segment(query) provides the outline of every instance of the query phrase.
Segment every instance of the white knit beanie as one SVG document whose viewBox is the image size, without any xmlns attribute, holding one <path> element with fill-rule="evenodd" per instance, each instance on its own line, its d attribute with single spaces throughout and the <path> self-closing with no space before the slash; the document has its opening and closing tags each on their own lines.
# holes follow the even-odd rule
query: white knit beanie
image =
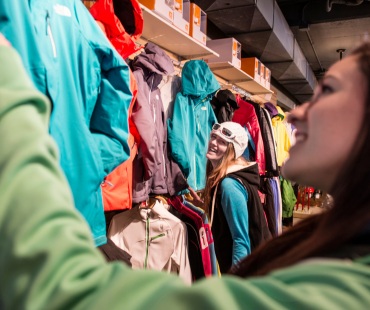
<svg viewBox="0 0 370 310">
<path fill-rule="evenodd" d="M 220 137 L 224 140 L 232 143 L 234 148 L 235 154 L 235 159 L 239 158 L 244 152 L 248 145 L 248 135 L 245 129 L 239 124 L 235 122 L 224 122 L 220 124 L 221 126 L 222 127 L 216 130 L 212 130 L 212 132 Z M 226 137 L 222 132 L 222 128 L 225 128 L 229 130 L 232 134 L 231 138 Z"/>
</svg>

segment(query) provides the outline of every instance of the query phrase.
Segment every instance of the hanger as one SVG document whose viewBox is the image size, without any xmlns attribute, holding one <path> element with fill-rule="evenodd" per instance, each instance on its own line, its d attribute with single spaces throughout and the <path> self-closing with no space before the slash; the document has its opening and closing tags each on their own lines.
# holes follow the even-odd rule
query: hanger
<svg viewBox="0 0 370 310">
<path fill-rule="evenodd" d="M 158 195 L 154 197 L 155 199 L 163 203 L 163 205 L 167 205 L 168 203 L 167 199 L 165 197 Z"/>
<path fill-rule="evenodd" d="M 158 200 L 154 197 L 149 197 L 149 198 L 141 202 L 139 206 L 140 209 L 152 209 L 157 201 Z"/>
</svg>

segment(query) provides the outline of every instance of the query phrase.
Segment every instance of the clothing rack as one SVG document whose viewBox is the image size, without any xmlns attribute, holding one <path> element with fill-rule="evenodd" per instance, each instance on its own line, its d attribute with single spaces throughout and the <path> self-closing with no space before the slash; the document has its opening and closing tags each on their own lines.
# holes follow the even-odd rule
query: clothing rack
<svg viewBox="0 0 370 310">
<path fill-rule="evenodd" d="M 245 90 L 235 85 L 232 85 L 231 89 L 241 95 L 242 97 L 246 97 L 246 98 L 250 99 L 252 98 L 252 94 L 251 94 Z"/>
</svg>

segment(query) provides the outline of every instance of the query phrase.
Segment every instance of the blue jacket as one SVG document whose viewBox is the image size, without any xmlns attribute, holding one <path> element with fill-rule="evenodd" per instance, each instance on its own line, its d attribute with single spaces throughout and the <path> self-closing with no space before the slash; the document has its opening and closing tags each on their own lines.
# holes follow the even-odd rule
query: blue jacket
<svg viewBox="0 0 370 310">
<path fill-rule="evenodd" d="M 90 225 L 96 245 L 106 244 L 106 230 L 100 185 L 106 175 L 129 157 L 129 150 L 127 142 L 128 132 L 128 109 L 132 96 L 130 88 L 129 68 L 122 58 L 113 48 L 93 18 L 80 0 L 50 0 L 10 1 L 0 0 L 0 26 L 4 34 L 21 54 L 30 75 L 38 89 L 48 96 L 52 102 L 52 110 L 50 124 L 50 132 L 57 143 L 60 151 L 60 162 L 70 184 L 77 209 L 81 212 Z"/>
<path fill-rule="evenodd" d="M 168 120 L 168 138 L 170 145 L 172 157 L 179 165 L 182 172 L 187 179 L 187 183 L 195 190 L 202 190 L 205 186 L 205 178 L 206 156 L 210 133 L 213 125 L 217 120 L 212 108 L 210 101 L 215 93 L 220 87 L 218 82 L 206 63 L 202 60 L 191 60 L 185 63 L 182 72 L 182 92 L 177 94 L 174 106 L 172 118 Z"/>
</svg>

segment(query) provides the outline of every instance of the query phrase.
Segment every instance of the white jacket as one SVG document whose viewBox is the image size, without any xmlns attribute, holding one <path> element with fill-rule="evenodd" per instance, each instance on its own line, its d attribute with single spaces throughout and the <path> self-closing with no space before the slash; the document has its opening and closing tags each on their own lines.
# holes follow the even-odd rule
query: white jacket
<svg viewBox="0 0 370 310">
<path fill-rule="evenodd" d="M 155 205 L 151 208 L 141 208 L 137 207 L 114 216 L 111 221 L 108 233 L 108 237 L 120 248 L 127 252 L 132 256 L 131 261 L 133 269 L 152 269 L 176 273 L 186 281 L 189 285 L 192 281 L 191 271 L 188 256 L 188 252 L 187 229 L 185 224 L 179 219 L 168 211 L 161 201 L 156 201 Z"/>
</svg>

